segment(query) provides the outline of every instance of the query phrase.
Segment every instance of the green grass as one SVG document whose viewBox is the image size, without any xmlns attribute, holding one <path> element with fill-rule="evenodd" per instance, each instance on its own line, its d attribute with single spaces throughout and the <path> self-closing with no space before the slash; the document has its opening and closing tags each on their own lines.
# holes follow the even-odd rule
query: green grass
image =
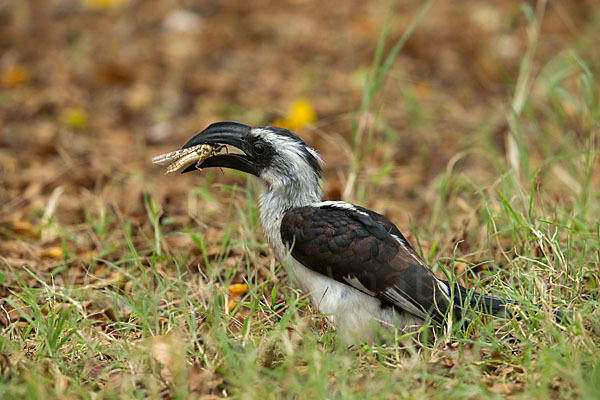
<svg viewBox="0 0 600 400">
<path fill-rule="evenodd" d="M 480 291 L 517 300 L 521 305 L 521 320 L 492 320 L 475 317 L 463 330 L 455 322 L 440 329 L 428 342 L 417 344 L 409 337 L 393 338 L 385 345 L 370 344 L 342 345 L 324 316 L 314 314 L 302 294 L 291 287 L 285 270 L 273 260 L 261 235 L 254 185 L 191 188 L 188 195 L 189 213 L 197 223 L 186 227 L 163 215 L 162 207 L 150 192 L 144 196 L 145 218 L 132 223 L 108 205 L 100 211 L 87 210 L 85 227 L 62 227 L 50 219 L 47 228 L 57 231 L 65 244 L 72 244 L 82 232 L 102 249 L 90 259 L 70 253 L 46 273 L 11 267 L 3 260 L 0 282 L 9 292 L 0 312 L 10 314 L 10 323 L 3 324 L 0 340 L 0 398 L 91 398 L 95 399 L 165 397 L 183 399 L 206 396 L 245 398 L 504 398 L 597 398 L 600 387 L 600 325 L 597 294 L 600 282 L 600 198 L 597 188 L 597 130 L 600 108 L 598 78 L 574 50 L 556 55 L 536 77 L 529 73 L 531 48 L 525 56 L 513 98 L 507 100 L 503 112 L 508 122 L 509 157 L 497 148 L 490 128 L 483 127 L 468 134 L 458 155 L 448 165 L 446 171 L 430 184 L 429 224 L 411 227 L 416 237 L 428 245 L 423 256 L 436 270 Z M 355 126 L 355 154 L 351 165 L 354 182 L 347 196 L 367 197 L 383 183 L 361 174 L 370 148 L 378 144 L 377 128 L 386 125 L 382 118 L 371 128 Z M 370 113 L 373 98 L 392 65 L 384 62 L 381 44 L 361 113 Z M 226 216 L 218 237 L 209 237 L 205 230 L 212 214 L 201 206 L 215 201 L 214 192 L 230 201 L 219 210 Z M 226 311 L 222 287 L 243 281 L 248 284 L 249 291 L 231 312 Z M 572 324 L 557 325 L 550 311 L 556 306 L 574 311 Z M 191 239 L 196 255 L 180 252 L 170 240 Z"/>
</svg>

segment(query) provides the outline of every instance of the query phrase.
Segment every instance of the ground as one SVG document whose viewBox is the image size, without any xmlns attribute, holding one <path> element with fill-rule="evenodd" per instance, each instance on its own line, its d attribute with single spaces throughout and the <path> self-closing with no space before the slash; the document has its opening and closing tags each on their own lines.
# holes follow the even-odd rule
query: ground
<svg viewBox="0 0 600 400">
<path fill-rule="evenodd" d="M 0 397 L 56 398 L 201 397 L 328 397 L 594 398 L 600 387 L 598 297 L 600 254 L 600 210 L 598 144 L 600 45 L 600 7 L 592 0 L 575 2 L 449 1 L 241 1 L 33 0 L 0 3 Z M 394 221 L 437 274 L 484 292 L 519 300 L 523 305 L 521 320 L 474 320 L 464 328 L 450 321 L 428 341 L 416 343 L 410 338 L 390 338 L 391 344 L 340 345 L 332 328 L 294 288 L 264 241 L 257 215 L 257 183 L 237 173 L 216 170 L 184 175 L 170 174 L 150 162 L 153 156 L 176 149 L 212 122 L 223 120 L 288 127 L 304 138 L 325 160 L 323 185 L 326 199 L 343 199 L 374 209 Z M 572 323 L 558 324 L 550 312 L 554 306 L 574 311 Z"/>
</svg>

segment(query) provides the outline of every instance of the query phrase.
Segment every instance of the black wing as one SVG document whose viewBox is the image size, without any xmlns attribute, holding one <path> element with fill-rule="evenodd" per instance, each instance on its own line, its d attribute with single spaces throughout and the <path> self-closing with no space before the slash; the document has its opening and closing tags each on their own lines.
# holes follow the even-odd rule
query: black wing
<svg viewBox="0 0 600 400">
<path fill-rule="evenodd" d="M 435 320 L 442 321 L 448 306 L 448 287 L 435 277 L 409 245 L 396 226 L 381 215 L 363 208 L 340 202 L 324 202 L 325 205 L 294 208 L 284 214 L 281 226 L 282 241 L 291 248 L 291 255 L 307 268 L 349 285 L 363 292 L 378 298 L 386 303 L 399 307 L 424 319 L 429 312 Z"/>
</svg>

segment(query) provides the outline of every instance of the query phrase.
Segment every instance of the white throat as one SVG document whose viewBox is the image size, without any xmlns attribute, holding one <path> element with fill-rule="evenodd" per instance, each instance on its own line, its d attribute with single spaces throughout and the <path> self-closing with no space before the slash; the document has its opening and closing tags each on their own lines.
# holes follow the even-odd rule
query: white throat
<svg viewBox="0 0 600 400">
<path fill-rule="evenodd" d="M 321 201 L 322 190 L 317 181 L 312 184 L 308 184 L 308 182 L 297 181 L 282 185 L 273 185 L 269 186 L 262 181 L 262 190 L 259 198 L 260 214 L 264 235 L 279 261 L 284 261 L 287 251 L 282 242 L 280 231 L 280 227 L 283 216 L 288 209 L 305 206 Z"/>
</svg>

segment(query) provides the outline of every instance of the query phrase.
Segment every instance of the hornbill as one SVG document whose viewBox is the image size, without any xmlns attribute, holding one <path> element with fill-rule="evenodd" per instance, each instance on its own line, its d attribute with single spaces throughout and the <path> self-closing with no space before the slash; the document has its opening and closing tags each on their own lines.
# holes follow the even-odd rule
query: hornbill
<svg viewBox="0 0 600 400">
<path fill-rule="evenodd" d="M 254 175 L 261 180 L 260 215 L 265 237 L 280 262 L 289 264 L 292 281 L 308 295 L 312 304 L 323 314 L 327 314 L 337 329 L 345 335 L 362 338 L 371 337 L 373 326 L 394 327 L 405 332 L 419 329 L 428 318 L 441 325 L 451 306 L 453 313 L 461 315 L 466 308 L 493 315 L 506 315 L 508 301 L 499 298 L 481 295 L 437 278 L 410 245 L 397 227 L 382 215 L 359 206 L 340 201 L 322 201 L 320 182 L 322 161 L 318 154 L 299 137 L 288 130 L 276 127 L 251 127 L 237 122 L 216 122 L 184 144 L 183 149 L 202 144 L 232 146 L 243 152 L 212 155 L 197 165 L 191 164 L 183 173 L 210 167 L 230 168 Z"/>
</svg>

